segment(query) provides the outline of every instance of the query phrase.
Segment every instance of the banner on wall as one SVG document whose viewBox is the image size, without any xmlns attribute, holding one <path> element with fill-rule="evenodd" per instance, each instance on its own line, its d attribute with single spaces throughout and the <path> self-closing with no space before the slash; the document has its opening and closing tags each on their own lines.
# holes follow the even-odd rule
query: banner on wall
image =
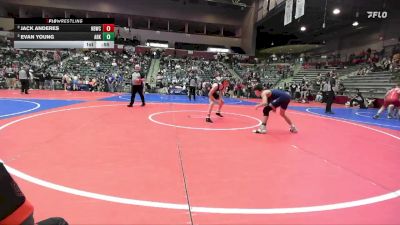
<svg viewBox="0 0 400 225">
<path fill-rule="evenodd" d="M 297 19 L 304 15 L 305 7 L 305 0 L 296 0 L 296 6 L 295 19 Z"/>
<path fill-rule="evenodd" d="M 286 0 L 285 11 L 284 22 L 284 26 L 285 26 L 291 23 L 292 21 L 293 4 L 293 0 Z"/>
</svg>

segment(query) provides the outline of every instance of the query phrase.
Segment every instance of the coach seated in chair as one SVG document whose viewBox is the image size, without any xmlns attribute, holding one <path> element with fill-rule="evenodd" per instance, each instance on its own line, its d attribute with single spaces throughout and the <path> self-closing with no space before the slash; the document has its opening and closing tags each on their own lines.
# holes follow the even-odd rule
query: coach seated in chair
<svg viewBox="0 0 400 225">
<path fill-rule="evenodd" d="M 356 89 L 356 96 L 350 100 L 350 107 L 354 107 L 353 106 L 355 102 L 359 105 L 360 109 L 367 109 L 366 104 L 365 106 L 365 101 L 364 96 L 363 98 L 361 91 L 360 93 L 359 89 Z"/>
</svg>

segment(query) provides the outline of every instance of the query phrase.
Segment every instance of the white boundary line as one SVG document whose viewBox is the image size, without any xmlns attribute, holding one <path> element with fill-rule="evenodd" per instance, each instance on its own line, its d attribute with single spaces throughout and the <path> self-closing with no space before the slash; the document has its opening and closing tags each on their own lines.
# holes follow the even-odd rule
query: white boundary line
<svg viewBox="0 0 400 225">
<path fill-rule="evenodd" d="M 283 214 L 306 213 L 342 209 L 366 205 L 380 202 L 400 197 L 400 189 L 392 192 L 385 194 L 368 198 L 352 201 L 323 205 L 303 207 L 281 208 L 225 208 L 203 207 L 191 206 L 191 212 L 204 213 L 233 214 Z M 184 210 L 188 210 L 188 204 L 179 204 L 141 200 L 131 199 L 101 194 L 79 190 L 56 184 L 33 177 L 6 165 L 5 165 L 8 171 L 15 176 L 27 181 L 44 187 L 62 192 L 105 201 L 131 205 L 170 209 Z M 1 126 L 0 130 L 18 122 L 43 115 L 59 112 L 83 109 L 91 108 L 95 108 L 116 106 L 120 106 L 125 104 L 114 104 L 110 105 L 102 105 L 82 107 L 72 108 L 53 111 L 32 115 L 15 120 Z M 365 128 L 394 138 L 400 141 L 400 137 L 369 127 L 354 123 L 332 118 L 324 117 L 317 114 L 318 117 L 337 121 Z M 310 116 L 316 116 L 311 114 L 291 112 L 294 114 Z"/>
<path fill-rule="evenodd" d="M 389 127 L 398 128 L 400 128 L 400 126 L 391 125 L 378 123 L 375 123 L 364 121 L 353 119 L 348 119 L 344 118 L 336 117 L 325 115 L 318 113 L 310 111 L 313 109 L 321 109 L 319 108 L 306 108 L 306 111 L 309 113 L 320 116 L 326 118 L 334 118 L 339 119 L 343 121 L 358 122 L 360 123 L 373 125 Z"/>
<path fill-rule="evenodd" d="M 184 204 L 178 204 L 158 202 L 137 200 L 118 197 L 114 196 L 106 195 L 90 192 L 80 190 L 56 184 L 40 179 L 31 176 L 5 165 L 6 169 L 12 174 L 22 179 L 36 184 L 51 189 L 71 194 L 89 198 L 118 203 L 132 205 L 136 205 L 143 206 L 160 208 L 177 209 L 188 209 L 188 206 Z"/>
<path fill-rule="evenodd" d="M 251 116 L 233 113 L 225 112 L 223 112 L 223 114 L 234 115 L 238 116 L 245 117 L 256 120 L 258 123 L 255 125 L 239 128 L 211 128 L 193 127 L 183 126 L 171 124 L 166 123 L 155 120 L 153 117 L 157 115 L 169 113 L 191 112 L 198 112 L 207 113 L 207 111 L 189 110 L 178 110 L 174 111 L 165 111 L 154 113 L 148 116 L 149 120 L 155 123 L 162 125 L 179 128 L 188 129 L 198 130 L 213 131 L 224 131 L 241 130 L 250 129 L 258 126 L 261 125 L 262 121 L 256 118 Z"/>
<path fill-rule="evenodd" d="M 368 113 L 370 112 L 356 112 L 354 113 L 358 116 L 369 118 L 373 118 L 371 117 L 377 113 L 372 113 L 372 115 L 371 115 Z M 394 118 L 393 119 L 389 119 L 384 117 L 382 118 L 382 117 L 378 119 L 381 120 L 383 119 L 383 121 L 398 121 L 398 119 Z M 393 124 L 393 127 L 399 127 L 400 129 L 400 126 L 394 126 Z M 363 115 L 361 114 L 369 114 L 370 115 Z"/>
<path fill-rule="evenodd" d="M 371 114 L 368 112 L 355 112 L 356 115 L 369 118 L 372 118 L 372 116 L 377 113 L 372 113 L 373 115 L 367 115 L 369 116 L 365 115 L 363 115 L 360 113 L 366 114 L 364 113 Z"/>
<path fill-rule="evenodd" d="M 3 100 L 9 101 L 13 101 L 24 102 L 31 103 L 35 105 L 36 105 L 36 106 L 30 109 L 14 113 L 8 114 L 0 115 L 0 118 L 9 116 L 21 114 L 35 110 L 41 107 L 41 105 L 39 103 L 31 101 L 24 100 L 10 99 L 0 99 L 0 101 L 5 101 Z"/>
</svg>

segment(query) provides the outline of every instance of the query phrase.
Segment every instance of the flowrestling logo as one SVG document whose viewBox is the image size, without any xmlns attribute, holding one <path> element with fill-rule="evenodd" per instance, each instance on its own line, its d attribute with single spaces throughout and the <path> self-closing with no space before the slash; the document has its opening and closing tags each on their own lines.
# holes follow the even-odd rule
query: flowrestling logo
<svg viewBox="0 0 400 225">
<path fill-rule="evenodd" d="M 367 11 L 368 17 L 369 18 L 376 19 L 374 18 L 384 19 L 388 17 L 388 15 L 387 11 Z"/>
</svg>

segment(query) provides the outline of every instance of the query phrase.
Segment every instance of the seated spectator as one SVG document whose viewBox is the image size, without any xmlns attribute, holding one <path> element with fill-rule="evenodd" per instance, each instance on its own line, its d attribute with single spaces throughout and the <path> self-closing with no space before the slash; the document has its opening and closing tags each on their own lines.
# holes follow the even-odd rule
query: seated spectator
<svg viewBox="0 0 400 225">
<path fill-rule="evenodd" d="M 308 101 L 307 95 L 308 93 L 309 88 L 308 83 L 305 83 L 301 85 L 300 90 L 300 97 L 301 95 L 300 99 L 302 103 L 307 103 Z"/>
<path fill-rule="evenodd" d="M 89 91 L 94 92 L 97 88 L 97 82 L 95 78 L 90 78 L 89 81 L 88 85 L 89 89 Z"/>
<path fill-rule="evenodd" d="M 339 95 L 343 95 L 346 89 L 343 83 L 341 81 L 338 86 L 338 93 Z"/>
<path fill-rule="evenodd" d="M 71 82 L 71 79 L 68 74 L 65 74 L 62 78 L 62 83 L 64 87 L 64 90 L 67 91 L 67 89 Z"/>
<path fill-rule="evenodd" d="M 316 96 L 315 101 L 318 102 L 322 102 L 323 98 L 322 93 L 323 92 L 319 91 Z"/>
<path fill-rule="evenodd" d="M 374 108 L 375 103 L 376 99 L 370 98 L 366 98 L 366 106 L 370 108 Z"/>
<path fill-rule="evenodd" d="M 361 109 L 367 109 L 367 107 L 365 105 L 365 101 L 364 96 L 363 98 L 361 91 L 360 93 L 359 89 L 356 89 L 356 96 L 353 97 L 350 101 L 350 107 L 353 107 L 355 101 L 358 104 Z"/>
<path fill-rule="evenodd" d="M 296 87 L 295 92 L 295 96 L 294 96 L 296 100 L 296 101 L 300 102 L 301 94 L 301 87 L 299 83 Z"/>
</svg>

